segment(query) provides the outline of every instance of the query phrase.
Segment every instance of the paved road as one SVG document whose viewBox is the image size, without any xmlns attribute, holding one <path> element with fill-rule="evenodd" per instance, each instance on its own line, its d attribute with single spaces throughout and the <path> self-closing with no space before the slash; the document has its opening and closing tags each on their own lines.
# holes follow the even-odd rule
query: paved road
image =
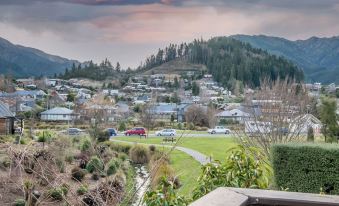
<svg viewBox="0 0 339 206">
<path fill-rule="evenodd" d="M 201 164 L 204 165 L 210 162 L 210 158 L 203 154 L 199 152 L 198 151 L 183 147 L 179 146 L 176 146 L 175 149 L 179 150 L 187 154 L 192 157 L 196 160 Z M 161 147 L 166 147 L 170 148 L 174 146 L 169 145 L 153 144 L 141 143 L 137 143 L 140 144 L 149 145 L 153 145 Z M 124 143 L 128 143 L 133 144 L 134 142 L 125 141 L 119 140 L 117 140 L 113 138 L 111 138 L 111 141 Z"/>
</svg>

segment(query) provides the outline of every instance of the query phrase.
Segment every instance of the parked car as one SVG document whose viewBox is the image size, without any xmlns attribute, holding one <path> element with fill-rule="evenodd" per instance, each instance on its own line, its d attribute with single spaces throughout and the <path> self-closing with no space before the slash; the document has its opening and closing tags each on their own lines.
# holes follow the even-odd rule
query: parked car
<svg viewBox="0 0 339 206">
<path fill-rule="evenodd" d="M 146 130 L 144 128 L 138 127 L 139 128 L 135 128 L 125 131 L 125 135 L 127 136 L 136 135 L 145 136 L 146 134 Z"/>
<path fill-rule="evenodd" d="M 216 127 L 212 129 L 208 129 L 208 133 L 211 134 L 230 134 L 231 132 L 231 130 L 226 128 L 223 126 L 216 126 Z"/>
<path fill-rule="evenodd" d="M 117 136 L 118 133 L 116 129 L 112 128 L 108 128 L 107 131 L 109 134 L 109 136 Z"/>
<path fill-rule="evenodd" d="M 175 136 L 176 134 L 176 130 L 174 129 L 162 129 L 164 130 L 156 131 L 155 134 L 157 136 Z"/>
<path fill-rule="evenodd" d="M 83 133 L 84 131 L 78 128 L 68 128 L 70 129 L 66 130 L 66 134 L 71 135 L 79 135 Z"/>
</svg>

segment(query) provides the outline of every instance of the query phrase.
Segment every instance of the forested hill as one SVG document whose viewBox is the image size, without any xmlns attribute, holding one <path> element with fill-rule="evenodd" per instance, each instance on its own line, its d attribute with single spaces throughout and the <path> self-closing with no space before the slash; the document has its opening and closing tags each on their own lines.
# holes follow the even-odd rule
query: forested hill
<svg viewBox="0 0 339 206">
<path fill-rule="evenodd" d="M 207 66 L 208 72 L 214 76 L 215 80 L 229 87 L 237 80 L 242 82 L 246 85 L 253 87 L 259 86 L 261 79 L 270 79 L 274 80 L 278 78 L 286 78 L 284 77 L 294 78 L 299 81 L 304 79 L 303 71 L 294 64 L 284 58 L 268 54 L 267 52 L 257 48 L 253 48 L 250 44 L 244 43 L 234 39 L 226 37 L 216 37 L 207 41 L 201 40 L 195 40 L 190 43 L 183 43 L 179 45 L 172 44 L 164 49 L 159 49 L 157 53 L 148 57 L 144 63 L 138 69 L 138 71 L 146 71 L 167 62 L 177 59 L 181 59 L 190 63 L 197 64 L 202 64 Z"/>
<path fill-rule="evenodd" d="M 303 69 L 308 81 L 319 81 L 325 83 L 330 83 L 334 82 L 339 83 L 339 37 L 322 38 L 314 37 L 304 40 L 293 41 L 283 38 L 260 35 L 256 35 L 252 36 L 248 35 L 233 35 L 232 38 L 251 44 L 251 46 L 265 50 L 272 54 L 285 57 L 293 62 Z"/>
<path fill-rule="evenodd" d="M 69 67 L 73 64 L 77 65 L 81 63 L 75 60 L 71 60 L 57 56 L 48 54 L 42 51 L 33 48 L 25 47 L 19 45 L 15 45 L 8 41 L 0 37 L 0 73 L 3 74 L 13 75 L 15 77 L 24 77 L 46 75 L 52 75 L 56 73 L 64 72 L 65 68 Z"/>
</svg>

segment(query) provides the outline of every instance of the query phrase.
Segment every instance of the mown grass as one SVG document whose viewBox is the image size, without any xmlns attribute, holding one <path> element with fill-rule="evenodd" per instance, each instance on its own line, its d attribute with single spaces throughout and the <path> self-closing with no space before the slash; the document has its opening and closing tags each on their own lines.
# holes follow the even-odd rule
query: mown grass
<svg viewBox="0 0 339 206">
<path fill-rule="evenodd" d="M 190 156 L 183 152 L 177 150 L 173 150 L 170 154 L 170 164 L 173 168 L 175 171 L 175 173 L 179 179 L 181 184 L 181 186 L 178 190 L 179 194 L 182 195 L 186 196 L 190 196 L 193 190 L 197 185 L 197 180 L 199 176 L 201 173 L 201 167 L 200 163 L 195 160 Z M 168 148 L 164 149 L 168 151 Z"/>
<path fill-rule="evenodd" d="M 221 161 L 225 159 L 226 155 L 226 153 L 228 150 L 236 145 L 234 138 L 226 137 L 228 138 L 222 137 L 182 137 L 177 145 L 180 146 L 188 148 L 193 149 L 213 158 L 214 159 L 221 160 Z M 113 139 L 128 141 L 131 142 L 135 142 L 149 144 L 157 144 L 172 145 L 172 143 L 163 143 L 163 138 L 161 137 L 150 137 L 146 139 L 145 138 L 133 137 L 117 137 Z"/>
</svg>

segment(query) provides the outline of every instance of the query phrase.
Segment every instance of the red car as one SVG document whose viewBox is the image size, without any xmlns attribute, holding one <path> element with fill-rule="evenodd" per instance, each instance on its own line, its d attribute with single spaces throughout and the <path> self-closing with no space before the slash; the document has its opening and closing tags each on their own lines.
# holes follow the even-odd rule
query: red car
<svg viewBox="0 0 339 206">
<path fill-rule="evenodd" d="M 143 128 L 135 128 L 125 131 L 125 135 L 127 136 L 136 135 L 145 136 L 146 134 L 146 130 Z"/>
</svg>

